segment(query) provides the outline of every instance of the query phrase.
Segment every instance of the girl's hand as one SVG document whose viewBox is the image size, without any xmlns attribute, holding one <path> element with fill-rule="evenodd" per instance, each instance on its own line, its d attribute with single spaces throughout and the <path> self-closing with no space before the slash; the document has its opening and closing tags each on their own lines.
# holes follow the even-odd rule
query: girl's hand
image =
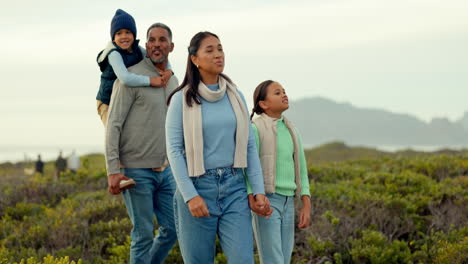
<svg viewBox="0 0 468 264">
<path fill-rule="evenodd" d="M 311 204 L 310 197 L 306 195 L 302 196 L 302 201 L 303 205 L 300 212 L 298 228 L 306 228 L 310 226 L 311 218 Z"/>
<path fill-rule="evenodd" d="M 192 216 L 197 217 L 209 217 L 210 215 L 206 204 L 204 200 L 201 196 L 197 196 L 188 201 L 188 206 Z"/>
</svg>

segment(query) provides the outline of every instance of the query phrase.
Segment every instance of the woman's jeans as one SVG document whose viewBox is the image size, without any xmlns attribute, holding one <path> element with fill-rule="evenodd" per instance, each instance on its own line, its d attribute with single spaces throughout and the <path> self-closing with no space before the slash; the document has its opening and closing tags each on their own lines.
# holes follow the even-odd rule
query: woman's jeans
<svg viewBox="0 0 468 264">
<path fill-rule="evenodd" d="M 274 209 L 271 217 L 267 219 L 256 215 L 253 212 L 253 225 L 256 242 L 261 262 L 264 264 L 289 264 L 294 246 L 294 196 L 285 196 L 277 194 L 267 194 L 267 197 L 270 201 L 270 207 Z"/>
<path fill-rule="evenodd" d="M 127 211 L 133 225 L 131 233 L 130 264 L 156 264 L 163 263 L 169 252 L 177 240 L 173 215 L 173 197 L 175 190 L 175 183 L 170 166 L 160 173 L 150 169 L 122 169 L 124 175 L 136 181 L 136 186 L 123 192 L 123 195 Z M 156 217 L 159 228 L 156 237 L 154 237 L 154 215 Z"/>
<path fill-rule="evenodd" d="M 241 169 L 225 168 L 208 169 L 205 174 L 199 177 L 193 177 L 192 181 L 199 195 L 203 198 L 207 205 L 210 216 L 208 217 L 197 218 L 192 216 L 179 191 L 177 191 L 174 200 L 174 207 L 176 227 L 181 251 L 183 258 L 185 264 L 205 264 L 214 263 L 216 235 L 218 235 L 221 246 L 230 264 L 249 264 L 254 263 L 253 254 L 253 238 L 251 222 L 251 216 L 243 173 Z"/>
</svg>

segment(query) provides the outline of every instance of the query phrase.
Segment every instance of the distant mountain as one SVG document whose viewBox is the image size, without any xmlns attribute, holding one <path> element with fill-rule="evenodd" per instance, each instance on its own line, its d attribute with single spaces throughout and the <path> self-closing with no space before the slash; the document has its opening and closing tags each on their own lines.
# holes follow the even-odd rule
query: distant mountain
<svg viewBox="0 0 468 264">
<path fill-rule="evenodd" d="M 423 152 L 406 149 L 393 152 L 382 151 L 372 147 L 355 147 L 349 146 L 341 142 L 331 142 L 305 150 L 307 164 L 317 164 L 333 162 L 340 162 L 349 160 L 368 159 L 372 159 L 384 157 L 407 157 L 405 158 L 416 157 L 439 155 L 455 156 L 458 155 L 468 155 L 468 149 L 459 150 L 441 149 L 431 152 Z"/>
<path fill-rule="evenodd" d="M 359 145 L 404 145 L 453 146 L 468 145 L 468 111 L 463 119 L 457 122 L 451 122 L 445 118 L 435 118 L 429 124 L 411 115 L 394 113 L 378 109 L 359 108 L 347 103 L 338 103 L 331 100 L 319 97 L 313 97 L 291 102 L 290 109 L 284 114 L 296 124 L 302 135 L 305 145 L 316 145 L 332 141 L 343 141 L 348 144 Z"/>
</svg>

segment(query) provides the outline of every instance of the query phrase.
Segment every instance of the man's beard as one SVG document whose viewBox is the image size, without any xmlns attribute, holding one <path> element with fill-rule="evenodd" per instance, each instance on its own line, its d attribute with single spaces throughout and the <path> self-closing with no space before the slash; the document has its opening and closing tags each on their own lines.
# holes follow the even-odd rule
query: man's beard
<svg viewBox="0 0 468 264">
<path fill-rule="evenodd" d="M 150 57 L 149 57 L 151 61 L 155 64 L 159 64 L 164 62 L 168 59 L 167 58 L 166 56 L 161 57 L 163 58 L 158 59 L 154 59 Z"/>
</svg>

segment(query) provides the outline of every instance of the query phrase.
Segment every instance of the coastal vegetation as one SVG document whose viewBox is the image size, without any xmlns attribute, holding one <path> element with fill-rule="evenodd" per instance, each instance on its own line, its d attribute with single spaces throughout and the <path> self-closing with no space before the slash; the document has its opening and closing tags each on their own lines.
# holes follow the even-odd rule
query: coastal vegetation
<svg viewBox="0 0 468 264">
<path fill-rule="evenodd" d="M 292 263 L 437 263 L 456 264 L 468 263 L 468 152 L 445 150 L 433 153 L 406 151 L 387 153 L 368 148 L 351 148 L 341 143 L 331 143 L 307 151 L 312 199 L 312 224 L 310 228 L 296 231 L 296 242 Z M 30 168 L 32 164 L 20 163 L 0 163 L 0 264 L 14 263 L 29 264 L 107 264 L 128 263 L 130 223 L 121 197 L 108 195 L 104 158 L 101 154 L 92 154 L 81 157 L 83 167 L 75 173 L 67 172 L 61 175 L 57 181 L 53 179 L 53 162 L 46 162 L 44 175 L 25 175 L 24 168 Z M 183 263 L 177 245 L 170 253 L 167 263 Z M 218 244 L 216 263 L 227 263 Z"/>
</svg>

